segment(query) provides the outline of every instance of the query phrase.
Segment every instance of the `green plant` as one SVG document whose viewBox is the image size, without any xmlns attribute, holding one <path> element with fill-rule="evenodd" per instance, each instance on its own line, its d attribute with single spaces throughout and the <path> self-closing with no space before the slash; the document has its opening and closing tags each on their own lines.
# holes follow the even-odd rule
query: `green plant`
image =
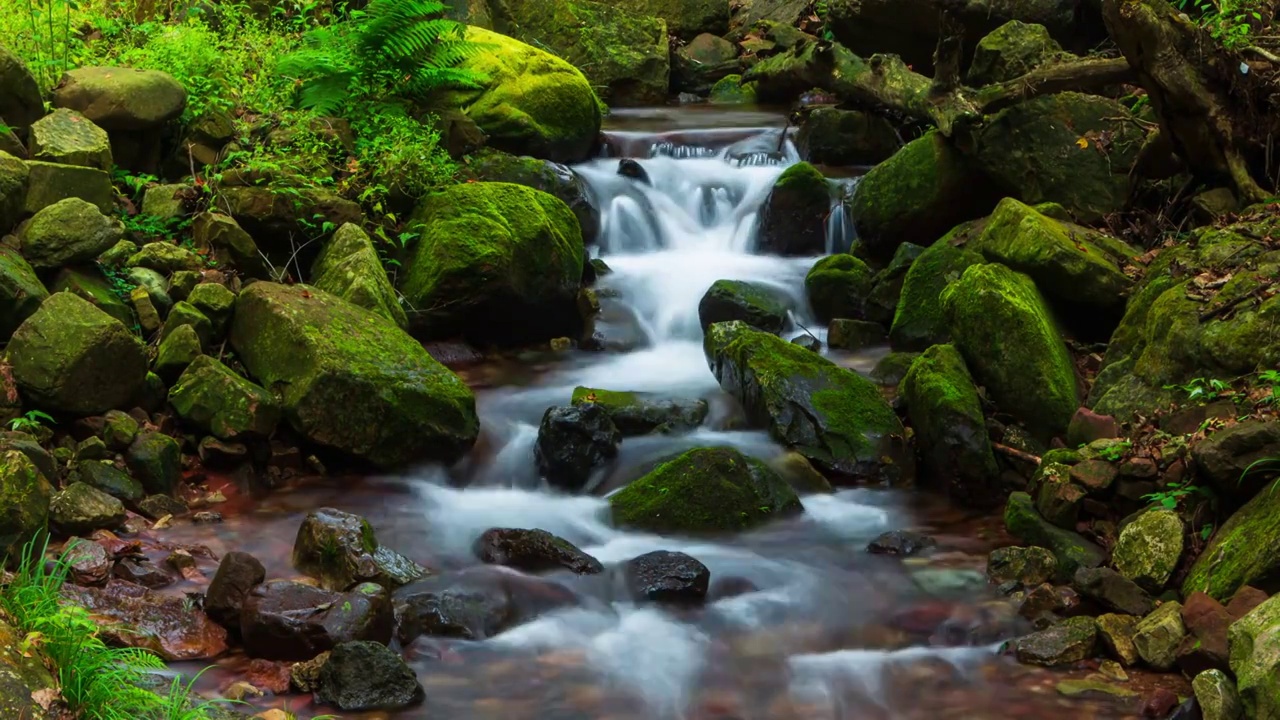
<svg viewBox="0 0 1280 720">
<path fill-rule="evenodd" d="M 1171 0 L 1178 9 L 1189 14 L 1194 13 L 1197 21 L 1213 38 L 1229 48 L 1240 48 L 1252 43 L 1255 32 L 1268 24 L 1270 19 L 1262 15 L 1264 11 L 1270 11 L 1269 0 Z"/>
<path fill-rule="evenodd" d="M 44 422 L 51 424 L 56 424 L 53 418 L 46 413 L 36 410 L 30 410 L 23 415 L 9 421 L 8 426 L 11 431 L 28 432 L 39 429 Z"/>
<path fill-rule="evenodd" d="M 1280 406 L 1280 371 L 1276 370 L 1270 370 L 1259 373 L 1259 381 L 1266 386 L 1270 394 L 1262 398 L 1260 402 L 1265 405 L 1274 406 Z"/>
<path fill-rule="evenodd" d="M 1127 453 L 1132 447 L 1132 441 L 1123 441 L 1109 444 L 1098 452 L 1100 458 L 1109 462 L 1115 462 L 1124 458 Z"/>
<path fill-rule="evenodd" d="M 1191 479 L 1181 481 L 1173 483 L 1158 491 L 1142 496 L 1142 498 L 1169 510 L 1175 509 L 1188 497 L 1198 495 L 1212 499 L 1212 491 L 1194 484 Z"/>
<path fill-rule="evenodd" d="M 1173 384 L 1164 386 L 1165 390 L 1181 391 L 1189 401 L 1206 400 L 1214 398 L 1231 389 L 1230 385 L 1222 380 L 1199 377 L 1193 379 L 1182 385 Z"/>
<path fill-rule="evenodd" d="M 42 91 L 50 90 L 72 66 L 73 48 L 83 44 L 72 32 L 72 16 L 79 8 L 78 0 L 25 0 L 25 38 L 19 37 L 20 46 L 25 52 L 28 64 Z M 11 6 L 10 12 L 15 12 L 16 7 Z"/>
<path fill-rule="evenodd" d="M 1243 483 L 1246 477 L 1256 472 L 1266 472 L 1273 469 L 1280 473 L 1280 456 L 1274 457 L 1264 457 L 1253 462 L 1244 469 L 1236 482 Z M 1280 478 L 1279 477 L 1271 486 L 1269 492 L 1274 492 L 1277 486 L 1280 485 Z"/>
</svg>

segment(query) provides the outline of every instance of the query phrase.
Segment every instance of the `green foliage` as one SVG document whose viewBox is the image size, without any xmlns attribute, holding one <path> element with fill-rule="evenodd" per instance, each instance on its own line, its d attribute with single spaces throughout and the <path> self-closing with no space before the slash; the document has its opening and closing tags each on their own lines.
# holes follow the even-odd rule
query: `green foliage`
<svg viewBox="0 0 1280 720">
<path fill-rule="evenodd" d="M 1163 389 L 1183 392 L 1188 401 L 1205 401 L 1213 399 L 1231 390 L 1230 384 L 1222 380 L 1197 377 L 1182 385 L 1166 385 Z"/>
<path fill-rule="evenodd" d="M 1209 499 L 1213 499 L 1212 491 L 1194 484 L 1191 479 L 1173 483 L 1158 491 L 1142 496 L 1142 498 L 1169 510 L 1177 509 L 1188 497 L 1199 496 Z"/>
<path fill-rule="evenodd" d="M 26 26 L 14 39 L 19 53 L 24 56 L 42 91 L 47 91 L 53 88 L 67 70 L 73 67 L 73 58 L 83 49 L 83 44 L 73 31 L 73 19 L 79 9 L 78 0 L 24 0 L 18 8 L 18 0 L 14 0 L 5 14 L 12 13 L 14 19 Z"/>
<path fill-rule="evenodd" d="M 1099 451 L 1098 455 L 1100 458 L 1109 462 L 1116 462 L 1124 458 L 1128 451 L 1132 446 L 1132 442 L 1126 440 L 1108 445 Z"/>
<path fill-rule="evenodd" d="M 1258 377 L 1260 381 L 1270 393 L 1262 398 L 1261 397 L 1260 404 L 1275 407 L 1280 407 L 1280 371 L 1276 370 L 1269 370 L 1260 373 Z"/>
<path fill-rule="evenodd" d="M 1171 0 L 1179 10 L 1195 16 L 1196 21 L 1216 40 L 1229 48 L 1241 48 L 1253 43 L 1256 35 L 1270 24 L 1272 9 L 1270 0 Z"/>
<path fill-rule="evenodd" d="M 29 432 L 39 429 L 43 423 L 56 424 L 53 418 L 46 413 L 36 410 L 30 410 L 20 417 L 10 420 L 8 425 L 10 430 L 21 432 Z"/>
</svg>

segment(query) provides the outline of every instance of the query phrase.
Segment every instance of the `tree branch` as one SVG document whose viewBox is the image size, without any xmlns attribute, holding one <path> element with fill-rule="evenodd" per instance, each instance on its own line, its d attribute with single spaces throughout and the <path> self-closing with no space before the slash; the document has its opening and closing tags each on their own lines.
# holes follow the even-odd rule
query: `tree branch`
<svg viewBox="0 0 1280 720">
<path fill-rule="evenodd" d="M 1123 58 L 1108 59 L 1092 58 L 1043 66 L 1015 79 L 982 88 L 977 91 L 977 103 L 984 113 L 991 113 L 1017 103 L 1040 96 L 1066 91 L 1080 91 L 1133 81 L 1135 76 L 1127 61 Z"/>
</svg>

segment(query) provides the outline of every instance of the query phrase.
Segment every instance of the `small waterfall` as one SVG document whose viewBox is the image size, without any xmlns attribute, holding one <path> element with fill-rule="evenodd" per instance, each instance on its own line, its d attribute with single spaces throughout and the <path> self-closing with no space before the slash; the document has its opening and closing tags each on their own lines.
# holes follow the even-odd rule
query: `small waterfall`
<svg viewBox="0 0 1280 720">
<path fill-rule="evenodd" d="M 826 234 L 826 254 L 832 254 L 849 252 L 858 238 L 849 207 L 862 176 L 851 178 L 834 180 L 839 189 L 833 196 L 831 212 L 828 216 Z"/>
</svg>

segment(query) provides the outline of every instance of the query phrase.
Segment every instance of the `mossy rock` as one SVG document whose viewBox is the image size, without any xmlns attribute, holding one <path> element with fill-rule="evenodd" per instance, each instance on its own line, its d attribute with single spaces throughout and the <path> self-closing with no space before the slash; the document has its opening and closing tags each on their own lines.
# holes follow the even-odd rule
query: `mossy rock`
<svg viewBox="0 0 1280 720">
<path fill-rule="evenodd" d="M 804 510 L 796 494 L 779 474 L 763 462 L 730 448 L 693 449 L 658 467 L 610 497 L 613 521 L 618 526 L 660 533 L 693 533 L 728 532 L 746 530 L 772 519 L 798 514 Z"/>
<path fill-rule="evenodd" d="M 67 198 L 42 209 L 22 228 L 19 237 L 23 257 L 37 270 L 50 269 L 77 263 L 91 262 L 123 238 L 124 230 L 120 220 L 103 215 L 93 204 L 77 198 Z"/>
<path fill-rule="evenodd" d="M 0 149 L 0 233 L 7 233 L 16 226 L 23 213 L 30 173 L 27 164 L 13 155 Z M 0 48 L 0 53 L 5 52 Z"/>
<path fill-rule="evenodd" d="M 189 326 L 195 331 L 200 340 L 202 348 L 209 348 L 214 340 L 214 327 L 212 321 L 193 305 L 183 300 L 174 304 L 165 321 L 160 337 L 162 344 L 178 327 Z"/>
<path fill-rule="evenodd" d="M 82 460 L 76 467 L 80 481 L 127 503 L 136 503 L 146 495 L 140 482 L 133 478 L 128 473 L 116 468 L 113 464 L 99 460 Z"/>
<path fill-rule="evenodd" d="M 945 343 L 950 340 L 950 331 L 942 306 L 941 295 L 948 285 L 961 277 L 968 268 L 983 263 L 982 256 L 972 251 L 952 245 L 951 235 L 930 246 L 911 266 L 906 275 L 890 331 L 891 344 L 896 351 L 921 351 L 935 344 Z"/>
<path fill-rule="evenodd" d="M 308 514 L 301 523 L 293 547 L 292 564 L 299 572 L 316 579 L 321 587 L 333 591 L 344 591 L 362 582 L 373 582 L 392 590 L 426 576 L 426 570 L 388 548 L 381 547 L 369 522 L 360 516 L 330 508 L 322 508 Z"/>
<path fill-rule="evenodd" d="M 36 275 L 35 271 L 17 251 L 7 245 L 0 245 L 0 338 L 6 339 L 29 317 L 36 312 L 43 301 L 49 297 L 49 293 Z"/>
<path fill-rule="evenodd" d="M 814 78 L 829 70 L 830 61 L 819 50 L 819 43 L 809 35 L 811 39 L 759 60 L 752 65 L 735 85 L 753 88 L 748 102 L 759 102 L 767 104 L 778 104 L 790 102 L 813 87 Z M 713 87 L 711 101 L 716 103 L 716 91 Z"/>
<path fill-rule="evenodd" d="M 126 327 L 131 328 L 138 322 L 131 306 L 120 296 L 99 269 L 87 266 L 79 268 L 65 268 L 57 274 L 49 285 L 52 292 L 70 292 L 93 304 L 120 322 Z"/>
<path fill-rule="evenodd" d="M 472 155 L 465 169 L 468 176 L 480 181 L 512 183 L 526 186 L 552 195 L 565 202 L 577 217 L 585 244 L 590 245 L 597 240 L 601 224 L 600 212 L 591 201 L 588 188 L 579 175 L 565 165 L 528 156 L 518 156 L 490 149 L 484 149 Z"/>
<path fill-rule="evenodd" d="M 44 115 L 44 104 L 40 88 L 34 76 L 20 57 L 4 47 L 0 45 L 0 117 L 5 117 L 6 123 L 18 128 L 26 128 Z"/>
<path fill-rule="evenodd" d="M 182 477 L 182 458 L 181 445 L 174 438 L 159 432 L 148 430 L 138 433 L 125 454 L 126 464 L 134 476 L 140 481 L 147 492 L 154 494 L 170 494 Z"/>
<path fill-rule="evenodd" d="M 877 323 L 861 320 L 839 318 L 831 320 L 828 327 L 827 340 L 828 347 L 835 350 L 856 351 L 885 344 L 886 336 L 885 328 Z"/>
<path fill-rule="evenodd" d="M 274 432 L 281 415 L 280 407 L 273 396 L 264 389 L 241 377 L 214 358 L 202 354 L 192 361 L 169 392 L 169 402 L 181 418 L 220 439 L 230 441 L 252 438 L 269 438 Z"/>
<path fill-rule="evenodd" d="M 811 256 L 823 253 L 826 248 L 826 219 L 831 212 L 832 186 L 822 173 L 809 163 L 801 162 L 788 167 L 778 178 L 761 212 L 759 232 L 760 249 L 765 252 L 788 256 Z"/>
<path fill-rule="evenodd" d="M 693 38 L 703 33 L 709 33 L 715 35 L 724 35 L 729 29 L 730 5 L 720 0 L 600 0 L 605 4 L 621 7 L 645 15 L 656 17 L 665 21 L 671 34 L 686 40 Z"/>
<path fill-rule="evenodd" d="M 752 82 L 744 82 L 742 75 L 732 74 L 721 79 L 714 84 L 709 92 L 709 101 L 713 104 L 754 104 L 757 98 L 756 93 L 757 85 Z"/>
<path fill-rule="evenodd" d="M 202 344 L 194 328 L 188 325 L 184 325 L 177 328 L 160 342 L 154 367 L 156 373 L 171 380 L 176 378 L 198 357 L 202 354 Z"/>
<path fill-rule="evenodd" d="M 738 57 L 739 49 L 736 45 L 716 35 L 702 34 L 694 38 L 687 44 L 677 49 L 672 58 L 672 89 L 700 95 L 707 95 L 716 82 L 740 71 L 742 64 Z"/>
<path fill-rule="evenodd" d="M 110 139 L 106 131 L 99 127 L 79 113 L 64 109 L 58 109 L 33 123 L 29 130 L 32 159 L 63 164 L 90 167 L 108 171 L 114 166 Z"/>
<path fill-rule="evenodd" d="M 51 296 L 14 333 L 6 350 L 16 383 L 31 405 L 48 411 L 87 415 L 122 407 L 140 391 L 147 371 L 147 357 L 143 345 L 116 319 L 74 294 L 62 291 Z"/>
<path fill-rule="evenodd" d="M 913 362 L 900 387 L 924 462 L 928 477 L 941 484 L 952 499 L 967 506 L 987 508 L 996 506 L 1004 499 L 1002 483 L 990 442 L 977 389 L 961 355 L 952 345 L 937 345 L 930 348 Z"/>
<path fill-rule="evenodd" d="M 236 295 L 224 285 L 214 282 L 196 283 L 185 296 L 185 301 L 210 320 L 214 336 L 219 337 L 224 333 L 233 313 Z M 178 277 L 176 273 L 170 285 L 170 291 L 174 292 L 178 287 Z"/>
<path fill-rule="evenodd" d="M 24 720 L 52 720 L 54 714 L 43 707 L 40 701 L 48 692 L 56 692 L 57 684 L 45 665 L 52 663 L 40 650 L 31 648 L 24 640 L 27 636 L 26 630 L 20 631 L 6 621 L 0 621 L 0 717 L 17 718 Z M 3 62 L 2 52 L 0 48 L 0 62 Z"/>
<path fill-rule="evenodd" d="M 1079 404 L 1074 366 L 1071 357 L 1035 284 L 1026 276 L 1000 265 L 988 264 L 970 266 L 961 278 L 948 286 L 942 294 L 943 309 L 952 337 L 977 381 L 986 388 L 999 409 L 1014 415 L 1036 434 L 1045 438 L 1064 433 Z"/>
<path fill-rule="evenodd" d="M 541 341 L 561 336 L 576 337 L 582 323 L 575 305 L 584 267 L 585 250 L 578 224 L 568 206 L 551 195 L 523 186 L 505 183 L 474 183 L 457 185 L 425 200 L 415 211 L 410 222 L 422 232 L 406 263 L 400 290 L 415 311 L 414 328 L 435 337 L 462 334 L 475 342 L 510 344 Z"/>
<path fill-rule="evenodd" d="M 16 449 L 8 449 L 0 453 L 0 557 L 17 559 L 20 555 L 24 544 L 29 542 L 45 529 L 50 501 L 53 491 L 49 482 L 27 455 Z"/>
<path fill-rule="evenodd" d="M 328 240 L 311 268 L 311 284 L 346 301 L 374 312 L 401 327 L 408 327 L 408 318 L 389 279 L 371 239 L 359 226 L 348 223 L 339 228 Z"/>
<path fill-rule="evenodd" d="M 1009 533 L 1027 545 L 1045 548 L 1053 553 L 1058 562 L 1057 579 L 1062 582 L 1070 582 L 1078 569 L 1098 567 L 1103 563 L 1104 553 L 1100 548 L 1077 533 L 1054 526 L 1042 517 L 1036 509 L 1031 497 L 1026 492 L 1015 492 L 1009 496 L 1004 515 L 1005 526 Z"/>
<path fill-rule="evenodd" d="M 459 68 L 483 74 L 486 79 L 479 90 L 448 91 L 441 96 L 441 105 L 463 109 L 488 136 L 490 146 L 512 153 L 526 154 L 559 162 L 577 162 L 588 158 L 597 142 L 602 120 L 602 106 L 591 85 L 579 70 L 554 55 L 511 38 L 482 28 L 472 26 L 467 29 L 467 40 L 488 45 L 486 51 L 460 63 Z"/>
<path fill-rule="evenodd" d="M 179 117 L 186 107 L 187 95 L 182 85 L 166 72 L 118 67 L 85 67 L 67 71 L 53 94 L 54 107 L 75 109 L 108 131 L 141 131 L 154 130 Z"/>
<path fill-rule="evenodd" d="M 901 145 L 894 127 L 883 117 L 866 112 L 823 107 L 811 111 L 798 131 L 795 141 L 801 157 L 812 163 L 834 166 L 855 166 L 874 165 L 891 157 Z"/>
<path fill-rule="evenodd" d="M 115 530 L 125 523 L 127 515 L 123 503 L 118 499 L 83 482 L 75 482 L 53 496 L 49 505 L 49 522 L 51 527 L 61 534 L 87 536 L 97 530 Z"/>
<path fill-rule="evenodd" d="M 1280 717 L 1280 631 L 1280 594 L 1270 598 L 1231 625 L 1228 632 L 1230 669 L 1235 674 L 1244 718 L 1272 719 Z"/>
<path fill-rule="evenodd" d="M 899 420 L 874 383 L 802 347 L 739 322 L 713 324 L 704 337 L 704 350 L 711 368 L 723 389 L 741 402 L 751 423 L 768 428 L 776 439 L 799 452 L 824 471 L 849 478 L 896 481 L 912 476 L 912 461 L 901 444 L 905 433 Z"/>
<path fill-rule="evenodd" d="M 204 212 L 194 218 L 192 224 L 192 238 L 196 248 L 202 250 L 222 266 L 236 269 L 247 277 L 259 279 L 271 279 L 271 269 L 264 259 L 254 239 L 230 216 L 213 212 Z"/>
<path fill-rule="evenodd" d="M 864 303 L 872 287 L 873 273 L 863 260 L 848 254 L 838 254 L 821 258 L 806 275 L 805 286 L 810 306 L 819 320 L 827 322 L 835 318 L 861 319 L 864 315 Z"/>
<path fill-rule="evenodd" d="M 231 345 L 251 375 L 281 399 L 286 421 L 306 439 L 367 460 L 384 469 L 396 469 L 420 460 L 454 461 L 471 448 L 479 431 L 473 393 L 458 377 L 431 358 L 419 343 L 382 317 L 314 288 L 259 282 L 246 287 L 239 295 L 229 336 Z"/>
<path fill-rule="evenodd" d="M 198 271 L 205 267 L 205 260 L 194 252 L 186 248 L 171 242 L 154 242 L 143 245 L 135 255 L 129 258 L 126 264 L 132 267 L 141 267 L 151 269 L 166 275 L 185 270 L 192 271 Z"/>
<path fill-rule="evenodd" d="M 898 247 L 893 258 L 888 265 L 875 274 L 870 292 L 864 303 L 864 315 L 866 319 L 888 327 L 892 324 L 901 296 L 907 274 L 914 263 L 924 252 L 927 248 L 911 243 L 904 243 Z"/>
<path fill-rule="evenodd" d="M 1154 595 L 1159 595 L 1172 575 L 1182 555 L 1184 536 L 1184 525 L 1177 513 L 1167 510 L 1148 510 L 1125 526 L 1113 551 L 1113 563 L 1119 573 Z"/>
<path fill-rule="evenodd" d="M 74 198 L 87 202 L 103 213 L 111 213 L 114 207 L 115 194 L 109 174 L 99 169 L 33 160 L 26 163 L 28 174 L 27 191 L 23 208 L 26 214 L 34 214 L 61 201 Z"/>
<path fill-rule="evenodd" d="M 1011 20 L 990 33 L 977 43 L 972 61 L 966 75 L 966 83 L 975 87 L 1013 80 L 1047 63 L 1068 58 L 1069 56 L 1042 25 Z"/>
<path fill-rule="evenodd" d="M 919 357 L 920 353 L 900 352 L 891 352 L 877 362 L 870 375 L 873 380 L 884 386 L 897 386 L 904 379 L 915 359 Z"/>
<path fill-rule="evenodd" d="M 692 430 L 701 425 L 709 413 L 709 405 L 704 399 L 666 398 L 645 393 L 604 390 L 577 386 L 573 392 L 571 404 L 575 406 L 590 403 L 599 404 L 624 437 L 650 434 L 656 432 L 679 432 Z"/>
<path fill-rule="evenodd" d="M 1195 592 L 1204 592 L 1225 604 L 1240 587 L 1265 583 L 1280 574 L 1280 556 L 1273 551 L 1280 541 L 1280 493 L 1264 490 L 1238 510 L 1214 534 L 1189 571 L 1182 586 L 1183 595 L 1188 596 Z"/>
<path fill-rule="evenodd" d="M 715 282 L 703 297 L 698 306 L 700 324 L 704 332 L 714 323 L 738 320 L 764 331 L 776 334 L 782 331 L 788 322 L 790 297 L 784 290 L 764 283 L 732 280 L 720 280 Z"/>
</svg>

